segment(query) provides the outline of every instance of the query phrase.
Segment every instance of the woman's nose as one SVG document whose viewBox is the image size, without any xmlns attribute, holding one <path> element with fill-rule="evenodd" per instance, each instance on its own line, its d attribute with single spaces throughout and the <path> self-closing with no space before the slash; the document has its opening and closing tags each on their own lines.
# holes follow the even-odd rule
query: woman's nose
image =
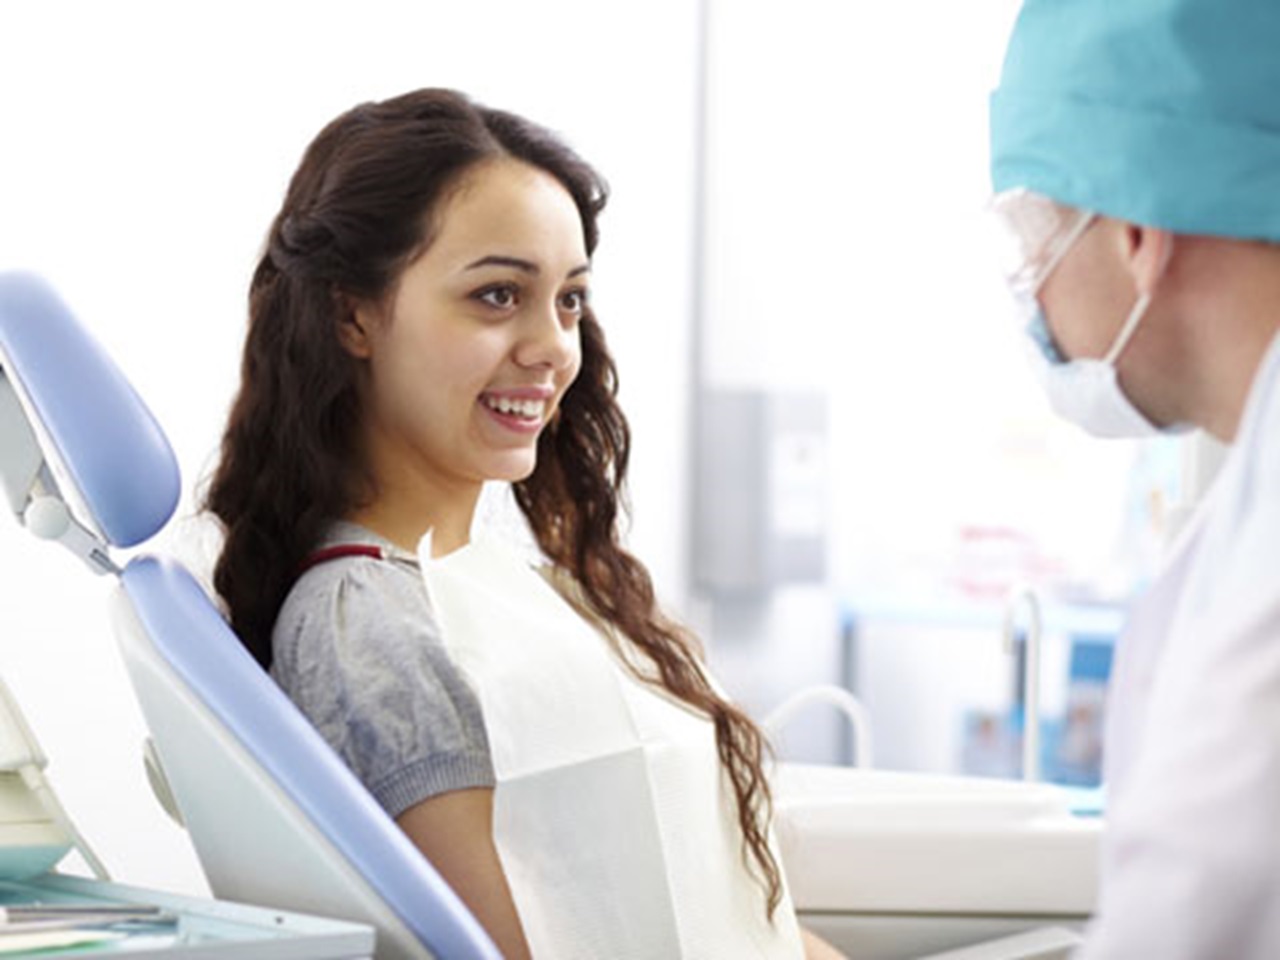
<svg viewBox="0 0 1280 960">
<path fill-rule="evenodd" d="M 566 320 L 555 302 L 531 312 L 517 352 L 517 361 L 526 366 L 544 366 L 554 369 L 560 369 L 573 363 L 579 351 L 578 325 L 576 319 Z"/>
</svg>

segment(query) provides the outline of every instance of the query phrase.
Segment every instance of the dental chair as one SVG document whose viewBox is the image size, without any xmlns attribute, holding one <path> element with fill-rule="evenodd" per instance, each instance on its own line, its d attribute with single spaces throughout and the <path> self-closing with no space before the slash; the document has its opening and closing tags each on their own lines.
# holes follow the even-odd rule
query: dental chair
<svg viewBox="0 0 1280 960">
<path fill-rule="evenodd" d="M 180 564 L 145 553 L 117 566 L 111 548 L 130 548 L 149 540 L 166 524 L 178 503 L 181 482 L 175 457 L 160 427 L 115 365 L 45 283 L 30 274 L 0 273 L 0 485 L 18 521 L 38 537 L 59 542 L 96 573 L 118 578 L 111 613 L 121 652 L 148 729 L 147 773 L 164 808 L 187 828 L 211 890 L 222 899 L 367 923 L 376 929 L 378 960 L 501 960 L 500 954 L 462 903 L 238 641 L 200 585 Z M 930 960 L 1059 960 L 1077 940 L 1068 930 L 1042 930 L 938 955 Z"/>
<path fill-rule="evenodd" d="M 186 826 L 213 893 L 223 899 L 362 922 L 376 927 L 378 960 L 501 960 L 498 951 L 464 905 L 239 642 L 200 585 L 179 563 L 142 554 L 117 567 L 111 549 L 132 547 L 153 537 L 169 519 L 180 497 L 177 461 L 160 427 L 115 365 L 45 283 L 29 273 L 0 274 L 0 481 L 17 520 L 38 537 L 60 542 L 97 574 L 118 578 L 111 614 L 127 671 L 150 733 L 146 769 L 168 812 Z"/>
</svg>

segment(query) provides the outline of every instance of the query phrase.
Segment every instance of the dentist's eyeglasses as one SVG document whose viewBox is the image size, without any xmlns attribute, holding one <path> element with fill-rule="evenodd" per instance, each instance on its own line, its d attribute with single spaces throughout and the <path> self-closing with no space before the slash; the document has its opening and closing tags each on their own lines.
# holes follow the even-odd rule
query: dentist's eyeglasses
<svg viewBox="0 0 1280 960">
<path fill-rule="evenodd" d="M 1033 298 L 1047 278 L 1076 241 L 1098 216 L 1091 211 L 1068 208 L 1048 198 L 1025 189 L 1019 188 L 1002 192 L 989 201 L 987 208 L 999 225 L 1000 265 L 1009 288 L 1017 298 Z"/>
</svg>

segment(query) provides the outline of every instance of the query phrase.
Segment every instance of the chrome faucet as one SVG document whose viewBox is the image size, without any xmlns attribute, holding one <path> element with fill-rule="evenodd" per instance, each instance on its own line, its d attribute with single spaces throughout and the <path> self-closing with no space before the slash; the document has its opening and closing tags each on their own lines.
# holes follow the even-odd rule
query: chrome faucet
<svg viewBox="0 0 1280 960">
<path fill-rule="evenodd" d="M 1022 779 L 1028 781 L 1040 780 L 1040 663 L 1042 632 L 1041 602 L 1035 591 L 1027 587 L 1018 587 L 1011 591 L 1005 609 L 1003 628 L 1004 651 L 1011 656 L 1016 655 L 1017 647 L 1016 626 L 1020 606 L 1026 605 L 1028 618 L 1025 640 L 1025 656 L 1023 664 L 1024 705 L 1022 755 Z"/>
</svg>

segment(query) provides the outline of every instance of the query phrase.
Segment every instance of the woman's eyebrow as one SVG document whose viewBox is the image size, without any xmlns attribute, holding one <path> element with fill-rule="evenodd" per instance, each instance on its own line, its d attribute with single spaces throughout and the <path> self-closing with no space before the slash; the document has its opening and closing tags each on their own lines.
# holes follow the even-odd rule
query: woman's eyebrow
<svg viewBox="0 0 1280 960">
<path fill-rule="evenodd" d="M 530 261 L 515 257 L 499 255 L 487 255 L 467 265 L 466 270 L 471 270 L 487 266 L 502 266 L 511 267 L 532 274 L 537 274 L 541 271 L 538 265 Z"/>
<path fill-rule="evenodd" d="M 516 257 L 501 255 L 487 255 L 467 265 L 465 270 L 471 270 L 489 266 L 501 266 L 510 267 L 535 276 L 540 273 L 539 265 L 531 261 Z M 586 273 L 590 271 L 590 263 L 585 263 L 569 271 L 565 279 L 570 279 Z"/>
</svg>

